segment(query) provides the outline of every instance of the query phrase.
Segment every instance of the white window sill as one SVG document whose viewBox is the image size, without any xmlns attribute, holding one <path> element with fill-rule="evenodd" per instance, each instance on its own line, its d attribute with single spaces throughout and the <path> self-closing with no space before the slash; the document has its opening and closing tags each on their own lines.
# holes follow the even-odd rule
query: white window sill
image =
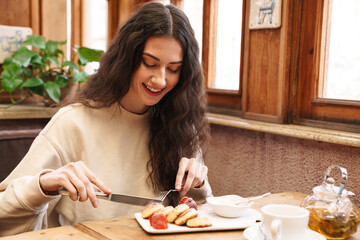
<svg viewBox="0 0 360 240">
<path fill-rule="evenodd" d="M 257 131 L 281 135 L 324 142 L 333 143 L 351 146 L 356 147 L 360 147 L 360 134 L 356 133 L 334 130 L 303 126 L 291 124 L 280 124 L 263 122 L 259 121 L 249 120 L 243 119 L 239 117 L 226 115 L 215 113 L 207 113 L 207 117 L 210 123 L 213 124 L 226 126 L 244 129 Z"/>
</svg>

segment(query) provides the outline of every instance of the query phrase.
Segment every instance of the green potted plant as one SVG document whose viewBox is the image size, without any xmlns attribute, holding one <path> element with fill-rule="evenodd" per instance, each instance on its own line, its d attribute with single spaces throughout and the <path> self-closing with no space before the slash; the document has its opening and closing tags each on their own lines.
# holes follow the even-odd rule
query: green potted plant
<svg viewBox="0 0 360 240">
<path fill-rule="evenodd" d="M 46 41 L 42 36 L 29 35 L 23 43 L 23 46 L 12 54 L 12 56 L 4 60 L 3 66 L 3 70 L 0 76 L 1 84 L 0 95 L 3 91 L 8 93 L 11 101 L 11 105 L 19 103 L 24 101 L 34 94 L 42 96 L 45 103 L 52 101 L 58 104 L 65 93 L 69 88 L 75 84 L 80 88 L 80 83 L 85 83 L 89 76 L 84 70 L 85 65 L 89 62 L 98 62 L 103 53 L 103 50 L 97 50 L 84 47 L 77 47 L 73 50 L 76 52 L 77 65 L 74 61 L 65 60 L 64 52 L 58 47 L 67 43 L 64 41 L 54 41 L 50 40 Z M 20 92 L 20 98 L 16 100 L 12 97 L 15 91 Z M 32 46 L 32 50 L 27 49 Z"/>
</svg>

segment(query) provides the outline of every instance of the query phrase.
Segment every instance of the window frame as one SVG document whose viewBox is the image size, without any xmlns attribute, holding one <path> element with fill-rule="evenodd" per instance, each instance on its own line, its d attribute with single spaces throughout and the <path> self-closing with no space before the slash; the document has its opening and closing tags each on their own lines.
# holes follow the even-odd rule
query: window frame
<svg viewBox="0 0 360 240">
<path fill-rule="evenodd" d="M 239 90 L 230 90 L 211 88 L 215 85 L 216 71 L 216 60 L 217 18 L 218 0 L 203 0 L 203 27 L 202 62 L 205 78 L 205 84 L 207 88 L 208 101 L 209 105 L 209 110 L 215 112 L 226 112 L 237 115 L 241 115 L 242 103 L 242 83 L 241 78 L 243 71 L 243 61 L 245 21 L 245 1 L 243 1 L 242 25 L 241 42 L 241 52 L 239 74 Z"/>
<path fill-rule="evenodd" d="M 322 85 L 326 79 L 327 62 L 329 38 L 329 29 L 330 25 L 332 0 L 325 0 L 319 1 L 305 0 L 303 4 L 303 10 L 301 18 L 302 25 L 301 29 L 299 59 L 299 69 L 297 91 L 297 102 L 296 111 L 293 119 L 293 123 L 304 125 L 356 132 L 360 132 L 360 101 L 333 99 L 321 97 Z"/>
</svg>

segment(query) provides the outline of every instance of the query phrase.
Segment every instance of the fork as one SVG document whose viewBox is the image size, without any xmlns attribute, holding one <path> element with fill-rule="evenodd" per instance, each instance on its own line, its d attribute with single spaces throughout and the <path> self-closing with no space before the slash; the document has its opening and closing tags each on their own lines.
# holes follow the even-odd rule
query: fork
<svg viewBox="0 0 360 240">
<path fill-rule="evenodd" d="M 164 200 L 170 192 L 174 191 L 178 191 L 174 189 L 171 189 L 167 191 L 160 191 L 160 192 L 156 198 L 154 199 L 157 201 L 163 202 Z"/>
</svg>

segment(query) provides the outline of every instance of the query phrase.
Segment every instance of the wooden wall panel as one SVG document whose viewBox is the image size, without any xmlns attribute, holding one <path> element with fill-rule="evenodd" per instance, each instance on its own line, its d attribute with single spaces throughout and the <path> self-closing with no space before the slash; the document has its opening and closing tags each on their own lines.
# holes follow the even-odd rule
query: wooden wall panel
<svg viewBox="0 0 360 240">
<path fill-rule="evenodd" d="M 251 56 L 249 60 L 248 79 L 249 79 L 246 91 L 248 92 L 246 102 L 247 100 L 247 112 L 272 115 L 278 115 L 277 106 L 279 101 L 278 97 L 279 77 L 279 67 L 278 69 L 279 60 L 280 30 L 276 29 L 277 30 L 256 30 L 250 32 L 250 47 L 249 51 Z"/>
<path fill-rule="evenodd" d="M 289 101 L 290 69 L 293 58 L 292 52 L 295 50 L 292 46 L 294 38 L 293 24 L 300 16 L 297 12 L 293 13 L 294 5 L 291 0 L 282 0 L 282 24 L 280 28 L 250 30 L 247 25 L 249 21 L 250 1 L 246 1 L 246 24 L 244 42 L 244 62 L 243 60 L 244 69 L 242 79 L 242 109 L 244 118 L 272 122 L 277 122 L 282 123 L 287 121 Z"/>
<path fill-rule="evenodd" d="M 310 81 L 308 85 L 306 85 L 305 79 L 311 79 L 312 75 L 316 74 L 315 69 L 316 60 L 316 56 L 315 51 L 319 50 L 315 47 L 316 31 L 316 26 L 319 27 L 315 21 L 316 17 L 316 13 L 319 7 L 316 1 L 305 1 L 304 4 L 303 19 L 312 19 L 312 21 L 304 21 L 302 25 L 301 34 L 301 40 L 300 63 L 299 68 L 300 66 L 301 71 L 299 71 L 298 98 L 298 103 L 302 102 L 302 104 L 298 104 L 298 110 L 296 114 L 297 116 L 301 115 L 300 112 L 305 112 L 310 104 L 308 101 L 315 95 L 315 90 Z M 308 114 L 306 117 L 310 117 Z M 309 9 L 310 11 L 305 10 Z"/>
<path fill-rule="evenodd" d="M 67 31 L 66 20 L 67 22 L 66 13 L 66 0 L 55 0 L 57 1 L 49 0 L 41 0 L 41 20 L 42 18 L 41 24 L 42 34 L 45 38 L 58 41 L 62 41 L 67 39 Z"/>
<path fill-rule="evenodd" d="M 0 25 L 20 26 L 32 28 L 34 35 L 43 35 L 47 40 L 52 39 L 50 40 L 62 41 L 67 40 L 67 0 L 0 0 Z M 72 0 L 72 7 L 73 11 L 72 13 L 74 22 L 73 27 L 72 38 L 73 40 L 71 43 L 81 45 L 81 20 L 80 22 L 82 8 L 81 7 L 82 0 Z M 66 53 L 66 46 L 62 46 L 65 53 Z"/>
<path fill-rule="evenodd" d="M 67 0 L 55 0 L 57 1 L 49 0 L 41 0 L 41 35 L 45 37 L 46 40 L 62 41 L 67 40 Z M 67 53 L 67 44 L 60 47 L 63 51 L 66 58 L 70 58 Z M 71 56 L 71 50 L 70 53 Z"/>
<path fill-rule="evenodd" d="M 1 0 L 0 3 L 0 24 L 2 25 L 17 26 L 27 27 L 31 27 L 31 14 L 30 12 L 31 0 Z"/>
<path fill-rule="evenodd" d="M 203 30 L 204 28 L 202 39 L 203 39 L 202 50 L 202 64 L 206 81 L 206 85 L 209 89 L 215 86 L 216 68 L 216 53 L 217 31 L 217 16 L 218 0 L 204 0 L 203 21 Z"/>
<path fill-rule="evenodd" d="M 40 15 L 40 0 L 31 0 L 30 10 L 31 16 L 31 26 L 34 35 L 41 35 L 40 20 L 41 20 Z"/>
<path fill-rule="evenodd" d="M 82 0 L 72 0 L 71 13 L 71 17 L 72 19 L 71 24 L 71 28 L 72 34 L 71 32 L 72 37 L 71 42 L 71 46 L 76 46 L 74 45 L 82 46 L 83 44 L 83 26 L 84 26 L 83 22 L 84 18 L 83 17 L 84 5 L 84 1 Z"/>
<path fill-rule="evenodd" d="M 112 38 L 115 36 L 118 29 L 120 25 L 130 17 L 131 13 L 135 11 L 140 5 L 146 2 L 145 0 L 109 0 L 108 3 L 109 8 L 108 17 L 108 42 L 111 42 Z"/>
<path fill-rule="evenodd" d="M 284 88 L 280 91 L 288 93 L 282 96 L 283 101 L 282 108 L 281 112 L 282 112 L 281 118 L 284 119 L 284 123 L 292 123 L 295 112 L 297 101 L 296 94 L 297 96 L 298 73 L 299 55 L 301 20 L 301 14 L 303 3 L 303 1 L 284 1 L 283 4 L 283 9 L 289 17 L 289 19 L 293 19 L 293 21 L 287 21 L 282 23 L 287 25 L 288 32 L 285 36 L 286 41 L 286 45 L 285 51 L 292 53 L 284 56 L 283 63 L 279 67 L 283 69 L 281 72 L 282 76 L 285 81 Z M 287 75 L 290 81 L 286 81 L 286 77 Z"/>
<path fill-rule="evenodd" d="M 173 4 L 179 8 L 183 10 L 184 8 L 184 0 L 170 0 L 171 4 Z"/>
<path fill-rule="evenodd" d="M 153 0 L 108 0 L 109 11 L 108 14 L 108 42 L 110 43 L 112 38 L 114 37 L 119 27 L 125 21 L 129 18 L 131 14 L 139 8 L 144 3 L 152 1 Z M 177 6 L 182 9 L 183 7 L 183 1 L 185 0 L 171 0 L 171 3 Z"/>
<path fill-rule="evenodd" d="M 41 35 L 48 39 L 62 41 L 67 39 L 67 35 L 66 0 L 0 0 L 0 24 L 4 25 L 30 27 L 33 29 L 33 34 L 37 35 Z M 73 0 L 76 10 L 79 11 L 80 7 L 80 0 Z M 78 36 L 75 41 L 79 42 L 80 37 Z M 79 16 L 80 12 L 72 14 Z M 77 24 L 79 26 L 78 21 Z"/>
<path fill-rule="evenodd" d="M 40 34 L 40 23 L 39 10 L 40 12 L 39 0 L 0 0 L 0 25 L 19 26 L 24 27 L 28 27 L 32 28 L 34 34 Z"/>
</svg>

